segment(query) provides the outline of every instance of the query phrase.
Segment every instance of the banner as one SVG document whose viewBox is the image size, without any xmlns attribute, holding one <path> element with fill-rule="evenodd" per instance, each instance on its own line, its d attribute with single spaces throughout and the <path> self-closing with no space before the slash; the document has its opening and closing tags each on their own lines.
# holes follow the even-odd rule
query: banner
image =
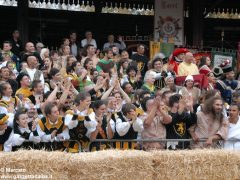
<svg viewBox="0 0 240 180">
<path fill-rule="evenodd" d="M 214 65 L 212 66 L 216 67 L 220 66 L 220 64 L 227 60 L 231 61 L 230 62 L 231 67 L 232 66 L 233 58 L 232 56 L 223 55 L 219 54 L 215 54 L 214 57 Z"/>
<path fill-rule="evenodd" d="M 160 42 L 158 42 L 150 41 L 150 60 L 153 60 L 153 58 L 155 54 L 160 52 Z"/>
<path fill-rule="evenodd" d="M 236 54 L 237 56 L 237 51 L 232 49 L 224 49 L 212 48 L 212 53 L 213 65 L 214 67 L 218 66 L 223 62 L 228 59 L 229 61 L 230 59 L 230 64 L 231 64 L 234 70 L 236 70 L 237 69 L 236 64 L 237 57 Z"/>
<path fill-rule="evenodd" d="M 183 13 L 184 15 L 183 4 L 183 0 L 155 0 L 155 4 L 154 31 L 154 37 L 155 41 L 160 41 L 166 43 L 171 43 L 174 41 L 175 45 L 184 45 L 184 20 Z"/>
<path fill-rule="evenodd" d="M 172 43 L 163 43 L 159 44 L 162 45 L 160 47 L 162 48 L 160 48 L 162 53 L 167 57 L 169 57 L 172 53 L 174 49 L 174 44 Z"/>
</svg>

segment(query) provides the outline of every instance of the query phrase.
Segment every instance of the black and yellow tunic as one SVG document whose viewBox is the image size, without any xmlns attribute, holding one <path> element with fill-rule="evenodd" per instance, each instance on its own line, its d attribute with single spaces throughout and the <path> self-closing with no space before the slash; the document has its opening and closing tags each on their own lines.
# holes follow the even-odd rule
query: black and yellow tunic
<svg viewBox="0 0 240 180">
<path fill-rule="evenodd" d="M 89 115 L 93 113 L 93 109 L 89 109 L 86 115 L 86 116 L 75 114 L 74 113 L 72 110 L 67 111 L 66 114 L 66 115 L 68 114 L 73 115 L 70 117 L 72 117 L 71 121 L 77 121 L 77 126 L 73 128 L 70 128 L 69 126 L 69 132 L 70 138 L 71 140 L 75 140 L 79 142 L 81 146 L 82 149 L 87 149 L 89 145 L 90 141 L 89 137 L 86 136 L 88 129 L 85 127 L 84 122 L 85 121 L 91 121 L 91 118 L 90 120 Z M 68 152 L 77 152 L 79 151 L 79 147 L 78 143 L 74 142 L 69 142 L 68 146 Z"/>
<path fill-rule="evenodd" d="M 0 135 L 0 151 L 3 151 L 4 149 L 4 144 L 7 140 L 8 141 L 9 138 L 12 132 L 12 128 L 8 126 L 4 133 L 5 134 Z"/>
<path fill-rule="evenodd" d="M 166 72 L 165 71 L 161 72 L 159 72 L 155 70 L 152 70 L 157 73 L 161 73 L 162 75 L 162 77 L 158 79 L 155 80 L 154 84 L 156 89 L 161 89 L 165 87 L 166 85 L 164 78 L 165 75 L 166 77 Z"/>
<path fill-rule="evenodd" d="M 103 150 L 111 148 L 110 143 L 104 142 L 94 142 L 92 143 L 91 143 L 90 147 L 90 151 L 96 151 Z M 108 125 L 107 121 L 107 117 L 105 116 L 103 116 L 101 128 L 98 133 L 96 139 L 107 139 L 107 134 L 106 129 Z"/>
<path fill-rule="evenodd" d="M 122 142 L 118 141 L 117 140 L 128 140 L 137 139 L 138 133 L 139 132 L 134 131 L 132 124 L 129 130 L 124 136 L 120 136 L 117 131 L 115 125 L 115 131 L 113 139 L 114 141 L 115 139 L 116 141 L 117 142 L 113 143 L 113 147 L 117 149 L 124 149 L 122 150 L 131 149 L 136 149 L 137 147 L 137 143 L 135 142 L 124 142 L 124 141 Z M 123 116 L 121 112 L 118 113 L 113 115 L 112 118 L 116 123 L 116 119 L 119 118 L 123 121 L 121 122 L 127 122 Z"/>
<path fill-rule="evenodd" d="M 32 131 L 29 129 L 32 129 L 32 123 L 30 123 L 32 122 L 28 123 L 29 130 L 22 133 L 20 129 L 19 128 L 18 126 L 16 129 L 14 127 L 14 134 L 16 134 L 21 135 L 19 136 L 27 141 L 25 143 L 24 141 L 21 145 L 17 146 L 13 146 L 12 149 L 12 151 L 16 151 L 20 149 L 29 149 L 27 150 L 34 149 L 38 149 L 40 148 L 40 144 L 35 144 L 32 140 L 32 143 L 30 140 L 31 132 L 33 136 L 39 136 L 37 130 Z"/>
<path fill-rule="evenodd" d="M 11 104 L 15 105 L 13 106 L 15 107 L 19 105 L 21 101 L 20 100 L 17 96 L 13 97 L 10 97 L 10 98 L 3 96 L 5 97 L 1 98 L 0 103 L 0 107 L 2 107 L 8 109 L 9 105 Z"/>
<path fill-rule="evenodd" d="M 19 88 L 16 92 L 16 96 L 21 95 L 25 98 L 27 98 L 32 95 L 32 92 L 30 88 Z"/>
<path fill-rule="evenodd" d="M 38 121 L 39 126 L 43 132 L 47 135 L 51 135 L 51 133 L 55 130 L 57 130 L 57 135 L 62 133 L 67 127 L 64 123 L 64 117 L 59 116 L 58 120 L 56 124 L 51 124 L 49 119 L 45 117 Z M 64 147 L 63 142 L 59 142 L 56 141 L 52 142 L 41 143 L 41 148 L 45 148 L 47 150 L 64 150 Z"/>
</svg>

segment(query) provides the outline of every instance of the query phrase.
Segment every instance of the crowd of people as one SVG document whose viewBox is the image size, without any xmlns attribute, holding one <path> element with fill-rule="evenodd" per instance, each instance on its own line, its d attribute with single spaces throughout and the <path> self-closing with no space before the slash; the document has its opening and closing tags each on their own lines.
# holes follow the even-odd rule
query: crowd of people
<svg viewBox="0 0 240 180">
<path fill-rule="evenodd" d="M 219 67 L 213 67 L 210 57 L 202 57 L 198 63 L 191 52 L 184 48 L 176 48 L 170 57 L 166 57 L 161 53 L 157 53 L 152 60 L 146 56 L 145 45 L 141 44 L 137 45 L 137 51 L 130 56 L 126 45 L 120 35 L 116 42 L 113 35 L 108 35 L 108 41 L 100 51 L 90 30 L 85 33 L 86 38 L 78 42 L 76 32 L 71 32 L 68 37 L 63 38 L 58 50 L 49 50 L 42 42 L 35 43 L 27 42 L 24 46 L 20 40 L 19 31 L 15 30 L 12 35 L 12 39 L 4 41 L 0 54 L 0 151 L 15 151 L 19 149 L 33 149 L 57 150 L 69 152 L 92 151 L 114 148 L 121 149 L 142 149 L 147 150 L 211 148 L 217 148 L 222 147 L 226 149 L 240 149 L 240 121 L 239 117 L 240 107 L 240 85 L 229 60 L 224 61 Z M 199 75 L 208 81 L 206 86 L 201 85 L 196 79 Z M 177 85 L 175 80 L 179 77 L 183 77 L 183 83 Z M 147 140 L 141 143 L 130 140 Z"/>
</svg>

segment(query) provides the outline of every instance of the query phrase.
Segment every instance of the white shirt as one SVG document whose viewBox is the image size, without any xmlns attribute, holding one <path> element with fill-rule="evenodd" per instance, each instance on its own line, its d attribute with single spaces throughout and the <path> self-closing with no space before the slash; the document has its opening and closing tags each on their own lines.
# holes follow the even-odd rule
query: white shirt
<svg viewBox="0 0 240 180">
<path fill-rule="evenodd" d="M 229 129 L 228 133 L 227 140 L 233 140 L 231 141 L 226 141 L 224 144 L 224 149 L 233 150 L 240 150 L 240 118 L 239 116 L 237 123 L 235 124 L 229 123 Z M 235 141 L 237 142 L 234 142 Z"/>
<path fill-rule="evenodd" d="M 90 114 L 89 115 L 87 114 L 88 110 L 83 111 L 81 112 L 77 110 L 76 114 L 82 116 L 88 116 L 90 120 L 91 121 L 88 121 L 84 120 L 84 125 L 87 129 L 87 133 L 85 135 L 88 137 L 90 137 L 91 133 L 95 131 L 96 130 L 97 122 L 95 120 L 95 113 L 93 112 Z M 65 117 L 65 124 L 69 129 L 73 129 L 73 128 L 77 127 L 78 123 L 78 120 L 72 120 L 73 115 L 71 114 L 66 114 Z"/>
<path fill-rule="evenodd" d="M 39 136 L 35 136 L 34 137 L 33 132 L 30 132 L 32 131 L 28 128 L 26 128 L 18 127 L 20 132 L 23 134 L 25 132 L 30 133 L 29 139 L 28 140 L 33 142 L 34 143 L 38 143 L 42 140 L 41 139 Z"/>
<path fill-rule="evenodd" d="M 127 134 L 131 126 L 130 122 L 129 121 L 126 117 L 124 117 L 126 120 L 126 122 L 122 122 L 122 119 L 118 118 L 116 120 L 116 129 L 117 133 L 121 136 L 123 136 Z M 144 127 L 143 129 L 143 123 L 142 119 L 137 118 L 136 121 L 134 121 L 132 125 L 134 130 L 134 131 L 139 132 L 139 133 L 143 131 Z"/>
<path fill-rule="evenodd" d="M 26 68 L 26 70 L 30 78 L 31 82 L 34 80 L 34 76 L 36 72 L 37 69 L 33 68 L 35 69 L 32 69 Z M 39 80 L 41 80 L 41 83 L 44 85 L 45 82 L 44 81 L 43 73 L 41 73 Z"/>
<path fill-rule="evenodd" d="M 61 139 L 66 140 L 70 139 L 69 133 L 69 129 L 68 128 L 64 129 L 62 133 L 58 134 L 57 135 L 55 138 L 51 138 L 51 134 L 48 134 L 48 135 L 44 132 L 42 130 L 40 126 L 39 125 L 38 123 L 37 127 L 37 131 L 40 137 L 41 137 L 41 141 L 44 142 L 50 142 L 59 141 L 63 140 Z"/>
<path fill-rule="evenodd" d="M 81 42 L 81 46 L 84 47 L 85 45 L 90 44 L 94 46 L 96 49 L 97 47 L 97 45 L 95 39 L 91 39 L 90 43 L 88 43 L 88 40 L 87 39 L 83 39 Z"/>
<path fill-rule="evenodd" d="M 72 56 L 73 54 L 76 58 L 77 57 L 78 51 L 77 45 L 76 44 L 72 44 L 71 46 L 71 50 Z"/>
<path fill-rule="evenodd" d="M 122 44 L 116 43 L 115 42 L 111 44 L 109 42 L 104 44 L 104 45 L 103 49 L 108 48 L 112 45 L 116 46 L 116 48 L 117 46 L 119 50 L 127 49 L 126 48 L 126 44 L 122 41 L 123 42 L 119 42 Z"/>
<path fill-rule="evenodd" d="M 12 151 L 12 149 L 14 138 L 14 136 L 13 129 L 8 139 L 4 144 L 3 147 L 3 151 L 8 152 Z M 3 135 L 5 132 L 5 130 L 1 131 L 0 130 L 0 135 Z"/>
</svg>

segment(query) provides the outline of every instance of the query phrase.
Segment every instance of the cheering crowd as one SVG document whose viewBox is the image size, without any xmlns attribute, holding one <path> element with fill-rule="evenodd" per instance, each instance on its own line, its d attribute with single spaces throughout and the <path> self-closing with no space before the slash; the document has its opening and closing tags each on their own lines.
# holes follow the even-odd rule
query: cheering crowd
<svg viewBox="0 0 240 180">
<path fill-rule="evenodd" d="M 198 63 L 191 52 L 184 48 L 175 48 L 170 58 L 161 53 L 157 53 L 152 60 L 145 55 L 146 47 L 142 44 L 137 45 L 137 51 L 130 56 L 126 45 L 120 35 L 116 41 L 114 35 L 108 35 L 108 42 L 104 44 L 102 50 L 98 49 L 97 43 L 90 30 L 85 33 L 86 38 L 78 42 L 76 32 L 70 32 L 69 37 L 63 38 L 58 50 L 49 50 L 42 42 L 35 43 L 27 42 L 24 46 L 20 40 L 19 31 L 15 30 L 12 34 L 12 39 L 3 42 L 0 54 L 0 151 L 15 151 L 19 149 L 35 149 L 56 150 L 69 152 L 92 151 L 114 148 L 119 149 L 143 149 L 147 151 L 155 149 L 161 150 L 166 149 L 182 149 L 213 148 L 240 149 L 240 121 L 239 117 L 240 107 L 240 83 L 230 63 L 227 59 L 217 67 L 212 67 L 212 60 L 208 57 L 201 57 Z M 199 82 L 199 76 L 206 81 L 205 85 Z M 176 84 L 178 77 L 183 79 L 181 84 Z M 143 140 L 149 140 L 139 143 L 131 140 Z M 165 139 L 170 141 L 155 141 Z M 183 141 L 187 139 L 192 139 L 192 141 Z M 103 140 L 112 140 L 111 143 Z"/>
</svg>

